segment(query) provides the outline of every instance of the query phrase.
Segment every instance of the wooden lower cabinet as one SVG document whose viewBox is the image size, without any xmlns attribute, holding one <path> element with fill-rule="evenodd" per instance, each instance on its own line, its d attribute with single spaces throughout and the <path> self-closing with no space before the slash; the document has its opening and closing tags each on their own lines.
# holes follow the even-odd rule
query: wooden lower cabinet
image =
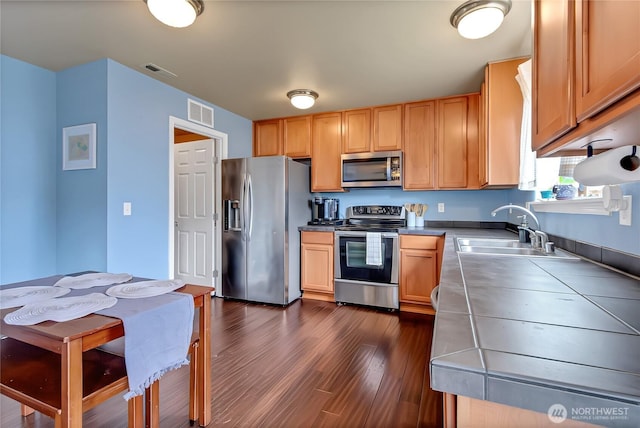
<svg viewBox="0 0 640 428">
<path fill-rule="evenodd" d="M 540 427 L 591 428 L 599 426 L 576 420 L 567 419 L 559 424 L 552 422 L 546 413 L 542 413 L 492 402 L 444 393 L 444 421 L 443 426 L 447 428 L 459 427 L 490 428 L 530 427 L 535 428 Z"/>
<path fill-rule="evenodd" d="M 399 290 L 400 310 L 404 311 L 431 314 L 435 313 L 431 305 L 431 292 L 439 282 L 444 244 L 444 236 L 400 235 L 400 241 Z"/>
<path fill-rule="evenodd" d="M 301 231 L 301 286 L 304 298 L 334 302 L 334 236 L 333 232 L 325 232 Z"/>
</svg>

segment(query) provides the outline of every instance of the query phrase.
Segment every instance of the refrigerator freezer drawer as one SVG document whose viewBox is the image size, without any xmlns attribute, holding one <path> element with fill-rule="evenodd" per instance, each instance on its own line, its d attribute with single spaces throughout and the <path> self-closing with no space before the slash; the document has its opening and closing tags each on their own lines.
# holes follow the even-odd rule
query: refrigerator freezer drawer
<svg viewBox="0 0 640 428">
<path fill-rule="evenodd" d="M 392 309 L 399 309 L 399 305 L 398 284 L 386 284 L 347 280 L 335 279 L 335 301 L 339 303 L 350 303 Z"/>
</svg>

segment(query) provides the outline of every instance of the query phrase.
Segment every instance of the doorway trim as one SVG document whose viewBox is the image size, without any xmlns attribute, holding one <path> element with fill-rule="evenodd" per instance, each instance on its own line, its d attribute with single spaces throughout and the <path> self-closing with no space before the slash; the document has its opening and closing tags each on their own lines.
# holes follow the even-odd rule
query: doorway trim
<svg viewBox="0 0 640 428">
<path fill-rule="evenodd" d="M 221 235 L 222 231 L 221 218 L 222 206 L 221 195 L 221 171 L 220 162 L 228 157 L 228 134 L 182 119 L 173 116 L 169 116 L 169 142 L 168 146 L 169 158 L 169 208 L 168 237 L 169 244 L 168 253 L 168 278 L 174 278 L 175 273 L 174 264 L 175 247 L 174 230 L 175 215 L 174 214 L 175 205 L 174 190 L 174 175 L 175 171 L 174 164 L 174 130 L 177 128 L 206 136 L 214 140 L 214 151 L 217 161 L 215 172 L 215 189 L 214 198 L 215 204 L 214 211 L 218 219 L 215 223 L 214 230 L 214 237 L 215 255 L 214 268 L 221 272 L 222 258 L 221 259 L 222 244 Z M 218 277 L 214 279 L 215 295 L 220 296 L 222 291 L 219 282 L 221 273 L 219 273 Z"/>
</svg>

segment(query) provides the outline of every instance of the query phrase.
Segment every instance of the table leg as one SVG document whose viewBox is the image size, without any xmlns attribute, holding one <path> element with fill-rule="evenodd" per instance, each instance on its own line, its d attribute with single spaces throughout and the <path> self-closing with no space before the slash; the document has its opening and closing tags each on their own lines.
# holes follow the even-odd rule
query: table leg
<svg viewBox="0 0 640 428">
<path fill-rule="evenodd" d="M 159 380 L 155 380 L 145 391 L 145 428 L 159 428 Z"/>
<path fill-rule="evenodd" d="M 82 339 L 80 338 L 62 344 L 61 355 L 61 372 L 62 394 L 61 398 L 62 424 L 62 428 L 81 428 L 83 411 L 82 407 L 83 389 L 82 344 Z"/>
<path fill-rule="evenodd" d="M 199 345 L 197 348 L 199 364 L 197 368 L 198 376 L 197 388 L 198 392 L 197 403 L 199 414 L 199 426 L 206 426 L 210 423 L 212 418 L 211 399 L 211 346 L 210 342 L 211 328 L 211 296 L 206 294 L 203 298 L 203 304 L 200 309 L 199 320 Z"/>
<path fill-rule="evenodd" d="M 21 404 L 21 415 L 24 417 L 34 413 L 35 411 L 35 410 L 23 404 Z"/>
<path fill-rule="evenodd" d="M 144 415 L 143 396 L 139 395 L 134 397 L 133 397 L 128 400 L 128 428 L 143 428 L 143 423 Z"/>
</svg>

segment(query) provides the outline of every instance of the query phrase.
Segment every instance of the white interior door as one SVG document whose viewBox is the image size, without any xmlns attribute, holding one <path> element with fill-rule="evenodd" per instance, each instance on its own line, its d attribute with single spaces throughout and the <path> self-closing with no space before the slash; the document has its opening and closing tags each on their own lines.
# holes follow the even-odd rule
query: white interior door
<svg viewBox="0 0 640 428">
<path fill-rule="evenodd" d="M 216 259 L 214 238 L 215 188 L 215 155 L 214 140 L 204 140 L 184 143 L 174 144 L 174 204 L 175 238 L 174 268 L 175 278 L 180 279 L 188 284 L 214 286 L 214 263 Z"/>
</svg>

